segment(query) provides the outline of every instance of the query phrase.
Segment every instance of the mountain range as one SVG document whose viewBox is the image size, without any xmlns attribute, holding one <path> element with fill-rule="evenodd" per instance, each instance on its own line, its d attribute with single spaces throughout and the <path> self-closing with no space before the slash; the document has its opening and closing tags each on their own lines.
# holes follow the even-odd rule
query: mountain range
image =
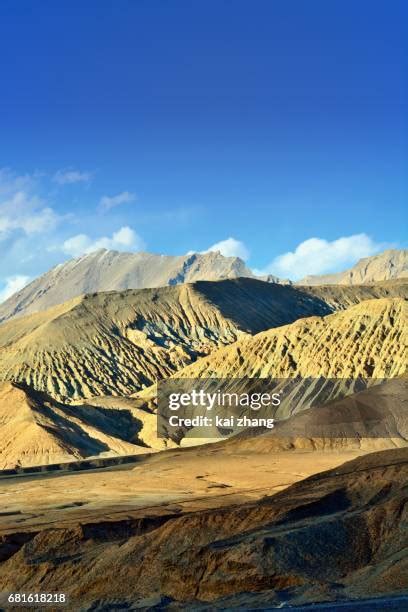
<svg viewBox="0 0 408 612">
<path fill-rule="evenodd" d="M 5 592 L 68 592 L 70 609 L 258 609 L 349 598 L 396 597 L 405 604 L 407 566 L 404 515 L 408 445 L 406 363 L 408 292 L 404 258 L 389 252 L 359 265 L 334 282 L 289 284 L 272 277 L 257 280 L 241 260 L 214 253 L 174 258 L 100 251 L 59 266 L 34 282 L 1 306 L 0 360 L 0 608 L 8 608 Z M 192 440 L 194 432 L 188 429 L 158 438 L 157 381 L 180 385 L 182 379 L 198 378 L 203 389 L 216 378 L 263 387 L 269 376 L 289 390 L 278 407 L 270 409 L 276 421 L 273 430 L 253 427 L 225 440 Z"/>
<path fill-rule="evenodd" d="M 0 323 L 13 317 L 25 315 L 44 310 L 84 294 L 105 291 L 121 291 L 127 289 L 150 288 L 187 283 L 199 280 L 216 280 L 242 277 L 257 278 L 269 283 L 292 284 L 291 281 L 280 279 L 272 275 L 257 277 L 239 257 L 225 257 L 218 252 L 212 252 L 201 254 L 195 253 L 182 256 L 166 256 L 141 252 L 133 253 L 125 253 L 103 249 L 58 265 L 35 280 L 0 304 Z M 341 273 L 331 275 L 307 277 L 294 284 L 301 286 L 333 284 L 344 285 L 366 284 L 400 278 L 408 278 L 408 250 L 388 250 L 381 254 L 361 260 L 351 269 Z"/>
<path fill-rule="evenodd" d="M 190 254 L 182 256 L 167 256 L 141 252 L 129 253 L 100 249 L 89 254 L 68 261 L 53 268 L 45 274 L 39 277 L 0 305 L 0 322 L 10 317 L 40 311 L 64 302 L 80 295 L 103 291 L 120 291 L 126 289 L 151 288 L 169 285 L 176 285 L 199 280 L 213 280 L 251 276 L 251 272 L 239 257 L 224 257 L 218 251 L 205 254 Z"/>
<path fill-rule="evenodd" d="M 293 322 L 300 317 L 328 314 L 332 309 L 319 297 L 315 297 L 296 288 L 266 283 L 252 279 L 241 278 L 214 282 L 208 281 L 151 289 L 105 292 L 78 297 L 42 312 L 10 320 L 0 326 L 0 380 L 23 382 L 58 399 L 81 398 L 104 395 L 127 395 L 171 374 L 221 346 L 233 343 L 239 338 L 275 326 Z"/>
<path fill-rule="evenodd" d="M 402 368 L 399 340 L 403 330 L 408 285 L 397 282 L 378 287 L 347 288 L 339 287 L 305 288 L 266 283 L 248 277 L 221 281 L 206 281 L 160 288 L 89 294 L 31 315 L 10 320 L 0 326 L 0 380 L 22 382 L 59 400 L 87 398 L 104 395 L 130 395 L 189 366 L 187 376 L 265 376 L 318 375 L 340 377 L 392 375 Z M 366 344 L 377 347 L 375 355 L 366 352 Z"/>
<path fill-rule="evenodd" d="M 390 249 L 376 255 L 359 260 L 356 265 L 346 271 L 335 274 L 307 276 L 296 284 L 315 285 L 335 284 L 346 285 L 352 285 L 378 282 L 398 278 L 408 278 L 408 250 L 404 250 Z"/>
</svg>

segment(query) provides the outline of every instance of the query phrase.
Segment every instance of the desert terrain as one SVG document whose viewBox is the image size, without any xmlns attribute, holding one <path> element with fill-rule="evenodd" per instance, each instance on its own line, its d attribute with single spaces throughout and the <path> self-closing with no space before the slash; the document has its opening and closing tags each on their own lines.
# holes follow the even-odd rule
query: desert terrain
<svg viewBox="0 0 408 612">
<path fill-rule="evenodd" d="M 148 254 L 126 255 L 100 251 L 52 270 L 3 304 L 0 335 L 0 591 L 66 592 L 69 610 L 168 609 L 261 609 L 321 602 L 340 603 L 371 598 L 404 604 L 407 591 L 407 533 L 404 524 L 408 469 L 407 286 L 405 252 L 388 251 L 325 283 L 305 280 L 295 285 L 257 278 L 238 261 L 212 254 L 182 259 L 151 258 Z M 175 384 L 185 379 L 227 379 L 287 380 L 292 392 L 273 414 L 276 420 L 274 429 L 254 428 L 224 439 L 191 439 L 187 430 L 180 436 L 157 437 L 157 382 L 165 380 Z M 14 609 L 1 600 L 0 607 Z"/>
<path fill-rule="evenodd" d="M 407 473 L 407 448 L 364 454 L 358 451 L 265 453 L 237 452 L 229 456 L 211 446 L 186 450 L 181 453 L 169 450 L 167 459 L 161 454 L 144 459 L 138 467 L 90 474 L 50 476 L 24 480 L 12 478 L 0 483 L 4 510 L 1 517 L 1 563 L 0 585 L 2 590 L 58 591 L 70 594 L 71 609 L 117 609 L 133 604 L 136 609 L 156 609 L 159 604 L 169 609 L 208 609 L 245 606 L 263 609 L 286 601 L 295 604 L 319 601 L 357 599 L 366 595 L 395 597 L 405 593 L 407 533 L 404 529 L 404 489 Z"/>
</svg>

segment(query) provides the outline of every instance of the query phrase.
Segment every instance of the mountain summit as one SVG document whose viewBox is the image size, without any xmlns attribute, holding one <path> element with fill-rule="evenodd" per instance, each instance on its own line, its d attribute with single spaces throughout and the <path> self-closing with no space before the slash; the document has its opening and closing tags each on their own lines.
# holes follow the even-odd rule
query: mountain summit
<svg viewBox="0 0 408 612">
<path fill-rule="evenodd" d="M 256 276 L 239 257 L 225 257 L 219 251 L 204 253 L 191 253 L 181 256 L 170 256 L 139 252 L 123 252 L 102 249 L 68 261 L 53 268 L 13 295 L 0 305 L 0 323 L 14 317 L 35 313 L 63 303 L 81 295 L 106 291 L 121 291 L 129 289 L 154 288 L 201 281 L 215 281 L 242 277 L 255 278 L 269 283 L 292 284 L 307 286 L 322 285 L 360 285 L 400 278 L 408 278 L 408 250 L 388 250 L 375 256 L 362 259 L 352 268 L 337 274 L 317 276 L 308 276 L 294 283 L 287 279 L 283 280 L 272 275 Z"/>
<path fill-rule="evenodd" d="M 131 253 L 101 249 L 91 253 L 58 265 L 32 282 L 0 305 L 0 322 L 15 316 L 25 315 L 44 310 L 83 294 L 105 291 L 119 291 L 128 289 L 149 288 L 193 282 L 199 280 L 216 280 L 241 277 L 253 277 L 252 273 L 239 257 L 224 257 L 220 252 L 196 253 L 179 256 L 167 256 L 142 252 Z"/>
<path fill-rule="evenodd" d="M 389 249 L 377 255 L 360 259 L 355 266 L 345 271 L 336 274 L 320 275 L 310 275 L 305 277 L 296 283 L 298 285 L 323 285 L 327 284 L 350 285 L 354 285 L 370 283 L 388 280 L 398 278 L 408 278 L 408 250 Z"/>
</svg>

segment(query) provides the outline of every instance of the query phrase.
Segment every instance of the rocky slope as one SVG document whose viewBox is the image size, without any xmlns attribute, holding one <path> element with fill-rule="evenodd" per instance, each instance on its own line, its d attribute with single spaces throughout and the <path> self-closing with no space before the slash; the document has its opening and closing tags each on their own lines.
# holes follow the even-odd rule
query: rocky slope
<svg viewBox="0 0 408 612">
<path fill-rule="evenodd" d="M 0 470 L 21 467 L 44 465 L 78 460 L 89 457 L 106 457 L 122 455 L 134 455 L 148 450 L 148 442 L 152 443 L 149 433 L 156 421 L 155 415 L 130 406 L 125 409 L 114 409 L 85 405 L 70 406 L 57 402 L 47 395 L 20 384 L 2 383 L 0 387 Z M 154 440 L 156 448 L 166 448 L 162 440 Z"/>
<path fill-rule="evenodd" d="M 270 377 L 282 378 L 295 376 L 308 377 L 349 378 L 365 377 L 384 378 L 402 375 L 406 368 L 407 320 L 408 308 L 407 301 L 401 298 L 384 298 L 365 301 L 344 311 L 323 317 L 315 317 L 299 320 L 289 325 L 259 333 L 252 337 L 247 337 L 219 350 L 178 372 L 175 376 L 187 378 Z"/>
<path fill-rule="evenodd" d="M 372 283 L 392 279 L 408 277 L 408 249 L 399 250 L 395 249 L 391 249 L 374 256 L 361 259 L 356 265 L 346 271 L 335 274 L 324 275 L 308 276 L 297 282 L 298 285 L 323 285 L 328 284 L 351 285 L 358 285 L 366 283 Z"/>
<path fill-rule="evenodd" d="M 0 547 L 0 591 L 59 591 L 69 594 L 71 607 L 77 610 L 130 608 L 191 609 L 249 609 L 329 600 L 396 595 L 406 592 L 408 571 L 407 559 L 403 552 L 407 545 L 405 495 L 408 473 L 408 449 L 400 449 L 370 454 L 301 481 L 281 492 L 255 501 L 177 515 L 169 513 L 153 516 L 149 519 L 112 519 L 99 523 L 90 521 L 64 527 L 59 525 L 50 528 L 3 535 Z"/>
<path fill-rule="evenodd" d="M 326 404 L 318 405 L 277 422 L 272 430 L 251 429 L 214 445 L 229 453 L 237 453 L 247 451 L 267 453 L 298 449 L 307 450 L 359 449 L 369 451 L 408 446 L 408 378 L 397 378 L 373 386 L 363 391 L 352 394 Z"/>
<path fill-rule="evenodd" d="M 62 463 L 94 458 L 103 459 L 177 447 L 176 441 L 157 437 L 157 418 L 152 407 L 131 397 L 104 397 L 89 399 L 85 405 L 78 402 L 72 405 L 63 404 L 22 384 L 3 383 L 0 387 L 0 470 Z M 227 454 L 239 454 L 243 452 L 272 453 L 297 450 L 308 451 L 373 451 L 408 445 L 408 431 L 406 417 L 408 406 L 408 379 L 394 379 L 335 401 L 317 403 L 311 408 L 284 420 L 277 421 L 273 430 L 249 429 L 231 438 L 213 444 L 212 448 Z"/>
<path fill-rule="evenodd" d="M 298 289 L 243 278 L 216 282 L 201 282 L 157 289 L 134 290 L 90 295 L 70 301 L 43 312 L 13 320 L 0 326 L 0 379 L 23 382 L 58 399 L 91 397 L 97 395 L 128 395 L 150 384 L 156 380 L 167 376 L 220 346 L 230 344 L 242 336 L 314 314 L 326 314 L 331 310 L 323 300 L 306 294 Z"/>
<path fill-rule="evenodd" d="M 311 286 L 303 285 L 298 288 L 314 297 L 322 300 L 329 306 L 332 311 L 344 310 L 363 301 L 373 299 L 399 297 L 408 299 L 408 281 L 405 279 L 395 279 L 367 285 L 354 285 L 350 286 L 342 285 L 323 285 Z"/>
<path fill-rule="evenodd" d="M 83 294 L 96 292 L 118 290 L 158 287 L 202 280 L 214 280 L 229 278 L 253 276 L 242 260 L 236 257 L 224 257 L 218 252 L 211 252 L 204 254 L 192 254 L 181 256 L 167 256 L 141 252 L 133 253 L 126 253 L 102 249 L 57 266 L 35 280 L 0 305 L 0 322 L 10 318 L 44 310 Z"/>
<path fill-rule="evenodd" d="M 182 256 L 167 256 L 141 252 L 135 253 L 124 253 L 102 249 L 92 253 L 69 261 L 55 267 L 29 284 L 0 305 L 0 323 L 17 316 L 21 316 L 44 310 L 84 294 L 105 291 L 118 291 L 137 288 L 150 288 L 198 281 L 255 276 L 239 257 L 223 257 L 219 252 L 211 252 L 203 254 L 195 253 Z M 350 270 L 339 274 L 309 277 L 297 282 L 296 285 L 320 285 L 329 284 L 354 285 L 408 277 L 408 251 L 390 250 L 376 256 L 364 259 Z M 271 274 L 257 278 L 269 283 L 292 284 L 289 279 L 282 280 Z"/>
</svg>

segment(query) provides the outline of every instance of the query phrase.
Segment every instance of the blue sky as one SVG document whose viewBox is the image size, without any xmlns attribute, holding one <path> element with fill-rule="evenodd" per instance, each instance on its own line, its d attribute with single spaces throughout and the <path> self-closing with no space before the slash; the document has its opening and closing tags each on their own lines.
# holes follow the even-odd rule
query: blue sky
<svg viewBox="0 0 408 612">
<path fill-rule="evenodd" d="M 289 276 L 337 270 L 389 245 L 406 246 L 406 209 L 408 190 L 407 36 L 408 4 L 403 0 L 341 0 L 228 0 L 185 1 L 179 0 L 98 0 L 24 1 L 2 0 L 0 7 L 0 143 L 0 286 L 16 286 L 71 256 L 98 246 L 172 254 L 206 250 L 216 244 L 225 254 L 242 254 L 253 268 Z"/>
</svg>

